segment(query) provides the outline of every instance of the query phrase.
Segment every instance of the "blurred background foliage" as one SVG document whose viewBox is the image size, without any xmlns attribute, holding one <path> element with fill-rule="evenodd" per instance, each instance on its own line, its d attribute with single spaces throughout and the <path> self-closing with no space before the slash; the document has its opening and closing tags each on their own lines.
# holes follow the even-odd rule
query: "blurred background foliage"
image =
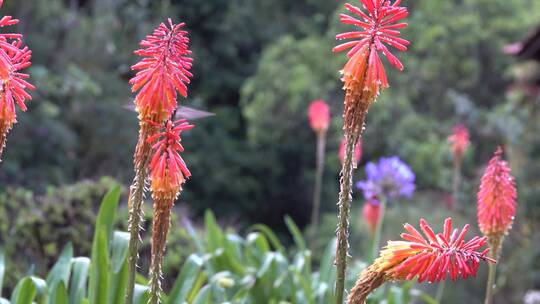
<svg viewBox="0 0 540 304">
<path fill-rule="evenodd" d="M 6 1 L 1 11 L 21 19 L 19 27 L 33 51 L 32 82 L 38 87 L 27 113 L 19 115 L 19 122 L 11 132 L 0 170 L 0 242 L 10 256 L 27 244 L 30 251 L 20 256 L 23 270 L 37 256 L 36 267 L 51 264 L 68 238 L 81 250 L 88 250 L 91 238 L 83 237 L 97 207 L 93 204 L 104 191 L 101 182 L 84 182 L 70 186 L 80 180 L 98 180 L 105 174 L 126 185 L 132 179 L 132 155 L 137 135 L 137 116 L 123 107 L 133 99 L 128 82 L 133 73 L 129 67 L 138 60 L 133 54 L 139 41 L 167 16 L 188 23 L 195 65 L 189 98 L 181 103 L 218 114 L 203 121 L 195 121 L 197 127 L 184 137 L 185 157 L 193 174 L 178 203 L 184 212 L 196 218 L 210 207 L 218 216 L 219 221 L 241 229 L 259 221 L 284 232 L 283 216 L 289 213 L 302 228 L 309 220 L 315 159 L 315 137 L 308 125 L 306 111 L 310 100 L 324 98 L 330 105 L 334 119 L 329 134 L 322 206 L 326 213 L 321 244 L 326 244 L 332 237 L 339 165 L 337 154 L 341 133 L 342 94 L 338 71 L 346 56 L 331 54 L 335 34 L 347 28 L 337 23 L 343 1 L 313 0 L 300 1 L 200 0 L 56 0 Z M 515 302 L 527 289 L 540 288 L 540 253 L 537 248 L 540 219 L 540 128 L 539 97 L 521 90 L 519 84 L 540 82 L 539 64 L 520 62 L 501 51 L 504 45 L 520 40 L 540 22 L 540 2 L 536 0 L 406 0 L 411 13 L 403 36 L 413 42 L 409 51 L 399 55 L 406 67 L 405 72 L 389 71 L 391 86 L 369 112 L 364 140 L 364 156 L 356 177 L 362 177 L 364 163 L 388 155 L 398 155 L 411 165 L 417 177 L 418 191 L 413 200 L 391 206 L 385 235 L 396 235 L 405 221 L 414 222 L 423 215 L 435 223 L 450 214 L 443 202 L 450 192 L 452 162 L 446 139 L 455 123 L 463 123 L 469 128 L 473 145 L 464 158 L 464 178 L 457 222 L 475 224 L 475 193 L 483 167 L 498 144 L 504 145 L 519 186 L 519 216 L 506 247 L 500 280 L 503 303 Z M 369 236 L 360 220 L 361 194 L 356 192 L 353 213 L 353 254 L 369 244 Z M 448 294 L 455 303 L 475 296 L 471 289 L 483 290 L 481 279 Z M 171 268 L 184 256 L 173 256 L 177 250 L 169 250 Z M 187 246 L 181 229 L 173 243 Z M 37 226 L 47 239 L 40 239 L 33 229 Z"/>
</svg>

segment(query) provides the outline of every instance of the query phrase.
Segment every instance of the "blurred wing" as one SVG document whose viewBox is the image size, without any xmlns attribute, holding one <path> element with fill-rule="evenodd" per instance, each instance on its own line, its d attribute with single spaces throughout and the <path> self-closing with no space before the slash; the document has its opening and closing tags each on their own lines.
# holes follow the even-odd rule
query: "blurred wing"
<svg viewBox="0 0 540 304">
<path fill-rule="evenodd" d="M 177 110 L 175 120 L 179 119 L 196 120 L 213 116 L 216 114 L 209 112 L 200 110 L 184 106 L 179 106 Z M 129 110 L 131 111 L 135 111 L 135 106 L 133 103 L 129 103 L 124 105 L 124 108 Z"/>
<path fill-rule="evenodd" d="M 213 113 L 204 111 L 184 106 L 180 106 L 177 111 L 175 119 L 179 119 L 196 120 L 205 118 L 210 117 L 216 115 Z"/>
</svg>

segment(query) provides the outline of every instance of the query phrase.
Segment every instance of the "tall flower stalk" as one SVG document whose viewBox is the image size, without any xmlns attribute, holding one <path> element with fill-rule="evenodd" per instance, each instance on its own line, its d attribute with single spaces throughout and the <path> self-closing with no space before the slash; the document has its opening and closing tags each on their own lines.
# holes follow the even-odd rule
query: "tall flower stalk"
<svg viewBox="0 0 540 304">
<path fill-rule="evenodd" d="M 507 161 L 502 160 L 503 149 L 499 147 L 490 161 L 482 178 L 477 197 L 478 201 L 477 206 L 477 216 L 480 230 L 487 238 L 491 251 L 491 257 L 495 259 L 499 259 L 503 241 L 505 236 L 511 228 L 513 223 L 516 212 L 516 206 L 517 192 L 514 178 L 511 174 Z M 486 290 L 485 304 L 492 304 L 493 296 L 495 286 L 496 270 L 496 265 L 490 265 Z"/>
<path fill-rule="evenodd" d="M 453 158 L 453 169 L 452 192 L 452 200 L 454 206 L 458 204 L 459 194 L 460 194 L 461 174 L 461 170 L 463 157 L 466 151 L 470 144 L 469 135 L 468 129 L 462 124 L 457 124 L 453 129 L 453 133 L 448 137 L 448 141 L 451 145 L 451 149 Z"/>
<path fill-rule="evenodd" d="M 165 252 L 167 236 L 170 225 L 170 218 L 173 205 L 182 188 L 182 185 L 191 175 L 184 161 L 179 154 L 185 150 L 181 144 L 181 132 L 192 129 L 193 125 L 188 124 L 186 120 L 181 120 L 173 122 L 174 113 L 172 119 L 168 121 L 165 126 L 165 130 L 152 136 L 147 139 L 148 143 L 153 144 L 152 148 L 154 153 L 150 163 L 151 179 L 151 188 L 154 212 L 152 230 L 152 240 L 150 274 L 150 294 L 149 303 L 152 304 L 160 303 L 162 268 L 163 257 Z"/>
<path fill-rule="evenodd" d="M 340 34 L 335 37 L 339 40 L 346 39 L 353 39 L 334 48 L 334 53 L 350 49 L 347 54 L 349 58 L 341 72 L 345 91 L 343 125 L 346 141 L 345 156 L 341 172 L 339 198 L 337 203 L 339 210 L 337 230 L 337 239 L 336 262 L 337 271 L 336 290 L 336 303 L 342 304 L 349 243 L 348 238 L 349 220 L 352 186 L 353 160 L 354 147 L 359 140 L 363 131 L 365 118 L 369 107 L 376 99 L 382 90 L 389 86 L 386 74 L 379 53 L 383 54 L 391 64 L 400 70 L 404 69 L 402 63 L 391 53 L 386 45 L 405 51 L 409 42 L 399 37 L 400 35 L 399 29 L 406 27 L 407 23 L 395 23 L 409 15 L 407 9 L 399 6 L 401 0 L 396 0 L 393 4 L 387 0 L 359 0 L 364 10 L 350 4 L 345 4 L 346 9 L 360 18 L 341 13 L 340 19 L 342 23 L 356 26 L 359 30 Z"/>
<path fill-rule="evenodd" d="M 33 90 L 36 88 L 25 80 L 29 78 L 29 75 L 21 72 L 23 70 L 31 66 L 31 52 L 28 47 L 24 46 L 22 41 L 23 35 L 16 33 L 1 33 L 0 36 L 0 129 L 0 162 L 6 143 L 8 133 L 16 122 L 16 114 L 15 103 L 23 111 L 28 110 L 24 101 L 33 99 L 25 90 Z M 14 19 L 10 16 L 3 16 L 0 20 L 0 28 L 18 24 L 19 20 Z M 0 0 L 0 8 L 4 2 Z"/>
<path fill-rule="evenodd" d="M 423 235 L 412 226 L 408 224 L 404 226 L 406 233 L 401 234 L 402 241 L 389 241 L 386 247 L 381 252 L 379 257 L 368 267 L 362 271 L 348 298 L 348 304 L 364 304 L 369 294 L 382 285 L 387 282 L 395 281 L 412 280 L 416 278 L 420 282 L 427 281 L 432 283 L 445 280 L 449 276 L 454 282 L 460 276 L 464 279 L 476 275 L 481 260 L 495 264 L 495 260 L 487 256 L 489 249 L 478 251 L 485 246 L 487 241 L 486 237 L 475 237 L 466 242 L 464 239 L 469 227 L 467 224 L 462 230 L 452 229 L 452 218 L 447 218 L 444 223 L 443 232 L 436 234 L 424 219 L 420 219 L 420 227 Z"/>
<path fill-rule="evenodd" d="M 328 105 L 322 100 L 315 100 L 310 105 L 308 111 L 308 116 L 311 127 L 315 133 L 317 138 L 316 153 L 316 167 L 315 182 L 313 196 L 312 212 L 311 216 L 312 232 L 310 239 L 310 246 L 312 250 L 315 250 L 319 223 L 321 199 L 322 185 L 324 170 L 327 131 L 330 123 L 330 111 Z"/>
<path fill-rule="evenodd" d="M 131 68 L 138 72 L 130 81 L 133 92 L 137 92 L 134 102 L 138 113 L 140 129 L 139 137 L 134 156 L 134 166 L 135 176 L 131 185 L 128 204 L 129 208 L 129 220 L 128 227 L 130 234 L 129 251 L 129 274 L 126 295 L 126 304 L 131 304 L 133 300 L 133 294 L 137 269 L 138 249 L 140 238 L 139 234 L 142 217 L 142 207 L 147 183 L 148 169 L 152 147 L 147 139 L 159 133 L 159 126 L 169 118 L 177 106 L 177 92 L 185 98 L 187 94 L 187 85 L 192 75 L 189 71 L 192 65 L 191 52 L 188 47 L 189 41 L 186 31 L 182 30 L 185 24 L 174 24 L 170 18 L 167 25 L 162 23 L 140 43 L 141 48 L 134 53 L 144 58 Z"/>
<path fill-rule="evenodd" d="M 462 124 L 458 124 L 453 129 L 453 133 L 447 138 L 451 146 L 451 150 L 453 158 L 453 167 L 452 190 L 452 197 L 449 205 L 451 209 L 459 205 L 460 188 L 462 177 L 461 170 L 463 157 L 470 143 L 468 129 Z M 441 303 L 444 294 L 445 286 L 445 282 L 442 282 L 438 287 L 436 292 L 435 299 L 437 303 Z"/>
</svg>

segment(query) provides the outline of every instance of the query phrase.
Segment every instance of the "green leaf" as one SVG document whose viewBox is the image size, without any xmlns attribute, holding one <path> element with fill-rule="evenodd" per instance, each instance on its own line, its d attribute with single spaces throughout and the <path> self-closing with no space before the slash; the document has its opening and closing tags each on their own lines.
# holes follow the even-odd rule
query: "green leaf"
<svg viewBox="0 0 540 304">
<path fill-rule="evenodd" d="M 213 304 L 211 301 L 211 286 L 209 285 L 205 285 L 199 292 L 193 301 L 193 303 L 191 304 Z"/>
<path fill-rule="evenodd" d="M 105 196 L 101 204 L 96 221 L 94 239 L 92 245 L 89 290 L 89 300 L 90 304 L 100 304 L 107 303 L 108 281 L 109 260 L 108 253 L 108 245 L 110 241 L 112 233 L 112 227 L 119 201 L 120 195 L 120 187 L 114 186 Z"/>
<path fill-rule="evenodd" d="M 10 304 L 10 301 L 4 298 L 0 298 L 0 304 Z"/>
<path fill-rule="evenodd" d="M 109 293 L 109 304 L 123 304 L 125 292 L 127 286 L 128 272 L 128 262 L 127 264 L 128 246 L 130 237 L 129 233 L 119 231 L 115 231 L 114 234 L 112 244 L 112 249 L 111 268 L 109 272 L 110 288 Z"/>
<path fill-rule="evenodd" d="M 34 300 L 37 293 L 37 289 L 30 277 L 25 277 L 17 284 L 12 294 L 11 301 L 12 304 L 32 304 L 33 300 Z"/>
<path fill-rule="evenodd" d="M 203 258 L 193 254 L 188 257 L 183 266 L 177 278 L 171 291 L 167 302 L 165 303 L 170 304 L 183 303 L 187 300 L 189 295 L 192 291 L 201 270 L 203 265 Z"/>
<path fill-rule="evenodd" d="M 112 249 L 111 268 L 109 271 L 109 304 L 123 304 L 125 292 L 127 286 L 128 272 L 128 262 L 127 264 L 128 246 L 130 237 L 129 233 L 119 231 L 115 231 L 114 234 L 112 244 Z"/>
<path fill-rule="evenodd" d="M 64 286 L 67 286 L 70 277 L 72 260 L 73 256 L 73 247 L 71 243 L 68 243 L 64 248 L 58 260 L 53 267 L 49 273 L 46 280 L 49 287 L 54 290 L 56 285 L 60 282 L 64 282 Z"/>
<path fill-rule="evenodd" d="M 0 296 L 1 298 L 3 284 L 3 280 L 5 272 L 5 256 L 3 251 L 1 249 L 0 252 Z"/>
<path fill-rule="evenodd" d="M 148 303 L 149 295 L 149 290 L 147 286 L 136 284 L 134 290 L 134 294 L 133 303 L 138 304 L 146 304 Z"/>
<path fill-rule="evenodd" d="M 89 298 L 90 304 L 100 304 L 107 303 L 107 294 L 109 286 L 108 283 L 108 277 L 109 261 L 108 257 L 107 234 L 106 228 L 102 226 L 97 230 L 95 241 L 93 245 L 90 271 Z"/>
<path fill-rule="evenodd" d="M 86 257 L 78 257 L 72 259 L 72 274 L 71 278 L 70 287 L 69 303 L 80 304 L 86 294 L 86 287 L 90 264 L 90 259 Z"/>
<path fill-rule="evenodd" d="M 61 281 L 56 284 L 51 293 L 51 296 L 50 303 L 59 304 L 68 304 L 68 296 L 64 283 Z"/>
<path fill-rule="evenodd" d="M 219 248 L 223 247 L 223 242 L 224 238 L 223 233 L 221 229 L 218 225 L 215 218 L 213 213 L 208 210 L 205 214 L 206 241 L 209 252 L 213 252 Z"/>
<path fill-rule="evenodd" d="M 278 251 L 283 255 L 287 255 L 284 247 L 281 243 L 279 239 L 273 231 L 268 226 L 261 224 L 256 224 L 251 227 L 251 230 L 258 231 L 265 235 L 266 237 L 269 241 L 273 248 L 274 248 Z"/>
<path fill-rule="evenodd" d="M 49 302 L 48 300 L 49 294 L 48 295 L 49 289 L 49 288 L 46 281 L 42 279 L 35 276 L 31 276 L 30 278 L 35 286 L 37 291 L 37 295 L 38 295 L 40 300 L 38 302 L 41 304 L 45 304 Z"/>
<path fill-rule="evenodd" d="M 289 230 L 293 237 L 293 238 L 298 250 L 301 251 L 306 250 L 306 244 L 304 239 L 300 230 L 291 218 L 287 215 L 286 217 L 285 215 L 285 222 Z"/>
</svg>

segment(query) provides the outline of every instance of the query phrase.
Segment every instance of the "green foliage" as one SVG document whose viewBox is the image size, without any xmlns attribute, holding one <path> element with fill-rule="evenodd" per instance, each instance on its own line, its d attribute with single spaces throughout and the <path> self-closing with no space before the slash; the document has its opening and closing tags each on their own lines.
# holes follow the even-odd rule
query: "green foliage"
<svg viewBox="0 0 540 304">
<path fill-rule="evenodd" d="M 245 238 L 220 228 L 212 212 L 206 212 L 203 235 L 190 229 L 191 236 L 198 242 L 199 247 L 198 252 L 190 255 L 185 261 L 169 293 L 164 299 L 164 303 L 265 303 L 333 303 L 333 286 L 335 278 L 335 272 L 332 262 L 334 258 L 335 241 L 329 242 L 321 258 L 322 262 L 318 271 L 314 271 L 310 251 L 305 248 L 305 241 L 296 224 L 289 218 L 285 219 L 296 244 L 296 250 L 289 253 L 283 251 L 284 247 L 272 230 L 263 225 L 256 225 Z M 114 187 L 104 197 L 96 219 L 94 239 L 92 243 L 91 259 L 84 257 L 73 257 L 73 244 L 67 243 L 58 259 L 44 280 L 36 276 L 27 276 L 20 280 L 11 294 L 10 301 L 5 297 L 0 299 L 0 303 L 26 304 L 37 303 L 74 303 L 99 303 L 120 304 L 124 302 L 124 295 L 127 278 L 127 245 L 130 237 L 127 232 L 114 231 L 113 224 L 120 197 L 120 187 Z M 400 303 L 412 297 L 411 284 L 400 288 L 393 286 L 388 293 L 376 297 L 388 299 L 389 303 Z M 134 303 L 146 303 L 147 297 L 145 285 L 136 285 Z M 350 276 L 347 281 L 349 288 L 364 264 L 357 262 L 350 269 Z M 5 263 L 4 259 L 0 257 L 0 283 L 3 278 Z M 423 294 L 417 290 L 415 294 Z"/>
<path fill-rule="evenodd" d="M 5 284 L 10 287 L 14 286 L 14 278 L 18 277 L 27 272 L 31 265 L 30 273 L 42 273 L 55 262 L 63 248 L 70 239 L 75 249 L 78 254 L 88 255 L 91 249 L 92 227 L 96 219 L 96 213 L 99 207 L 99 200 L 111 185 L 115 183 L 111 178 L 103 178 L 97 182 L 85 181 L 74 185 L 59 187 L 49 187 L 46 194 L 39 195 L 29 190 L 22 188 L 6 188 L 0 192 L 0 243 L 3 250 L 11 261 Z"/>
</svg>

